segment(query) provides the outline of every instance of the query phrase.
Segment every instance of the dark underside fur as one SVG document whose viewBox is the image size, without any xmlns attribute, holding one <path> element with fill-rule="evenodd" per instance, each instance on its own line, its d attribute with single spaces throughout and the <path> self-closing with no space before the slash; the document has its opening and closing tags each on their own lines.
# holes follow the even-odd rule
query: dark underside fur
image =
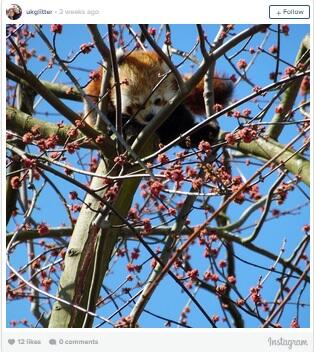
<svg viewBox="0 0 314 352">
<path fill-rule="evenodd" d="M 178 106 L 175 110 L 161 126 L 156 131 L 156 135 L 158 136 L 160 143 L 165 145 L 171 142 L 178 137 L 179 137 L 184 133 L 189 130 L 197 124 L 194 119 L 194 116 L 183 104 Z M 185 138 L 177 144 L 183 148 L 196 147 L 203 140 L 207 141 L 212 144 L 216 142 L 219 132 L 219 128 L 217 123 L 210 123 L 188 136 L 188 140 Z M 142 125 L 133 120 L 124 130 L 124 134 L 129 144 L 134 140 L 145 126 Z M 115 115 L 114 113 L 109 116 L 113 124 L 115 120 Z M 130 118 L 124 115 L 123 116 L 123 121 L 124 123 Z"/>
<path fill-rule="evenodd" d="M 194 120 L 194 118 L 190 111 L 183 105 L 179 105 L 176 109 L 172 114 L 162 125 L 156 132 L 159 137 L 162 144 L 167 144 L 184 133 L 189 130 L 197 124 Z M 184 148 L 191 147 L 197 147 L 199 143 L 203 140 L 207 141 L 211 143 L 216 141 L 219 131 L 218 125 L 214 124 L 208 124 L 195 132 L 189 136 L 190 143 L 186 143 L 186 139 L 180 141 L 179 145 Z"/>
</svg>

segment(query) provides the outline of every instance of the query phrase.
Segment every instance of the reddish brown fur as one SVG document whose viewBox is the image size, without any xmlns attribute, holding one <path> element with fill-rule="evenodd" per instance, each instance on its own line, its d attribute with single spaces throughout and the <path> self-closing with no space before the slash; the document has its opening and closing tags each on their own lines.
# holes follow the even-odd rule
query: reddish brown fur
<svg viewBox="0 0 314 352">
<path fill-rule="evenodd" d="M 135 51 L 124 58 L 123 62 L 127 63 L 126 67 L 123 71 L 119 78 L 121 82 L 125 80 L 128 81 L 133 78 L 134 72 L 139 75 L 135 78 L 140 84 L 136 85 L 135 89 L 132 93 L 135 95 L 141 94 L 145 87 L 145 83 L 151 84 L 152 75 L 155 74 L 155 80 L 159 75 L 163 73 L 160 68 L 162 62 L 158 55 L 154 52 Z M 86 88 L 86 94 L 93 98 L 99 98 L 100 90 L 100 86 L 102 78 L 103 70 L 101 66 L 97 70 L 98 76 L 97 74 L 97 78 L 91 81 Z M 113 86 L 113 80 L 112 83 Z"/>
<path fill-rule="evenodd" d="M 190 110 L 193 114 L 200 115 L 205 115 L 205 106 L 203 94 L 204 92 L 204 79 L 202 79 L 191 92 L 186 99 L 184 103 Z M 225 105 L 231 96 L 233 89 L 232 83 L 223 76 L 216 75 L 213 81 L 213 86 L 215 103 L 218 104 Z M 190 75 L 186 75 L 183 77 L 185 81 L 190 78 Z"/>
<path fill-rule="evenodd" d="M 103 69 L 104 68 L 100 67 L 95 71 L 100 74 L 95 76 L 97 77 L 91 81 L 86 88 L 85 92 L 88 95 L 92 98 L 98 98 L 100 93 L 100 86 L 102 78 L 103 70 Z"/>
<path fill-rule="evenodd" d="M 139 104 L 138 97 L 145 98 L 145 94 L 149 94 L 160 80 L 162 75 L 168 71 L 168 69 L 159 56 L 154 52 L 135 51 L 124 57 L 119 65 L 120 82 L 129 82 L 126 84 L 121 84 L 121 93 L 133 99 L 132 104 L 136 109 Z M 184 104 L 193 114 L 200 115 L 205 115 L 205 108 L 203 95 L 204 87 L 204 80 L 201 80 L 185 100 Z M 223 105 L 227 102 L 231 95 L 233 87 L 231 82 L 223 77 L 216 76 L 213 81 L 215 103 Z M 91 82 L 86 89 L 86 93 L 92 97 L 96 102 L 99 96 L 100 92 L 101 79 L 103 70 L 99 67 L 98 72 L 100 73 L 99 77 Z M 159 90 L 167 89 L 175 92 L 177 88 L 173 75 L 170 75 L 162 85 Z M 115 100 L 114 88 L 111 95 L 111 103 Z M 89 117 L 86 121 L 94 124 L 93 117 Z M 185 80 L 190 77 L 187 75 L 183 77 Z M 114 85 L 113 78 L 110 86 Z M 167 102 L 163 101 L 163 105 Z M 135 112 L 134 110 L 131 114 Z"/>
</svg>

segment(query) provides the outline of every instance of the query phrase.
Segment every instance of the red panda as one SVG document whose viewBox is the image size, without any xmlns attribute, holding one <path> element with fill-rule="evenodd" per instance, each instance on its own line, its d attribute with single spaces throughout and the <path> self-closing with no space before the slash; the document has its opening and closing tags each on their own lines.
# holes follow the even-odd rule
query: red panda
<svg viewBox="0 0 314 352">
<path fill-rule="evenodd" d="M 169 75 L 169 68 L 161 58 L 155 52 L 138 50 L 126 55 L 118 59 L 118 66 L 121 95 L 121 109 L 123 121 L 132 120 L 130 124 L 137 133 L 146 125 L 150 122 L 155 115 L 174 97 L 178 90 L 177 83 L 175 77 L 171 72 Z M 188 96 L 183 104 L 179 105 L 163 124 L 157 129 L 156 133 L 159 139 L 162 144 L 167 144 L 191 128 L 196 124 L 194 114 L 201 115 L 205 113 L 205 108 L 203 94 L 203 87 L 204 83 L 202 80 Z M 196 147 L 201 140 L 205 140 L 211 142 L 217 138 L 219 131 L 218 123 L 211 123 L 189 136 L 190 140 L 188 146 Z M 225 79 L 217 77 L 213 81 L 215 103 L 225 104 L 231 96 L 233 88 L 231 82 Z M 86 88 L 86 94 L 93 98 L 96 103 L 100 93 L 100 87 L 102 76 L 102 67 L 96 77 Z M 113 78 L 112 77 L 108 113 L 109 119 L 114 123 L 115 117 L 116 97 Z M 95 124 L 95 115 L 89 114 L 86 120 L 90 124 Z M 184 140 L 180 146 L 186 149 L 187 145 Z"/>
</svg>

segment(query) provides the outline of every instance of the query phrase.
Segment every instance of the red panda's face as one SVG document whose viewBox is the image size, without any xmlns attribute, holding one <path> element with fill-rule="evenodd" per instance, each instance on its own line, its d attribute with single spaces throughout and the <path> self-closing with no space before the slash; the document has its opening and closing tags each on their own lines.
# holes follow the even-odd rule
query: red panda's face
<svg viewBox="0 0 314 352">
<path fill-rule="evenodd" d="M 167 76 L 168 68 L 157 56 L 150 52 L 145 52 L 139 51 L 131 54 L 125 58 L 119 66 L 119 78 L 122 83 L 120 87 L 121 91 L 121 103 L 122 115 L 130 118 L 133 116 L 138 123 L 145 125 L 149 123 L 152 119 L 174 96 L 176 92 L 176 82 L 172 74 Z M 111 101 L 116 108 L 116 98 L 114 93 Z"/>
<path fill-rule="evenodd" d="M 142 88 L 142 92 L 136 95 L 131 92 L 134 88 L 132 81 L 129 86 L 123 87 L 121 90 L 122 114 L 130 117 L 134 116 L 135 120 L 139 123 L 143 125 L 148 124 L 159 111 L 173 98 L 175 94 L 175 90 L 165 82 L 165 84 L 161 84 L 161 86 L 157 88 L 151 84 L 144 84 Z M 136 82 L 136 85 L 141 85 L 140 83 Z"/>
</svg>

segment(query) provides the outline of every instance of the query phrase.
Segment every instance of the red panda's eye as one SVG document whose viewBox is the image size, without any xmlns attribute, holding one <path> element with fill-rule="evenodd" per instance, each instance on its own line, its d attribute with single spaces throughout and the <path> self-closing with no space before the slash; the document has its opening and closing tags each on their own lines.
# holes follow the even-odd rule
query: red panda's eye
<svg viewBox="0 0 314 352">
<path fill-rule="evenodd" d="M 154 101 L 154 105 L 157 105 L 158 106 L 162 104 L 162 99 L 160 98 L 156 98 Z"/>
<path fill-rule="evenodd" d="M 129 115 L 133 115 L 133 110 L 131 106 L 128 106 L 126 109 L 127 114 Z"/>
</svg>

